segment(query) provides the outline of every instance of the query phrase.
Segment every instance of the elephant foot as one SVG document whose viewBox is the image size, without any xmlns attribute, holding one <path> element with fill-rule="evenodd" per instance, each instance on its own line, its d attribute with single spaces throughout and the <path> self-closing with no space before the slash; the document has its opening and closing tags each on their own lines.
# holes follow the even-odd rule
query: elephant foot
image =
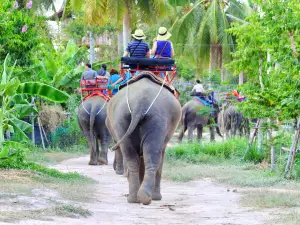
<svg viewBox="0 0 300 225">
<path fill-rule="evenodd" d="M 119 169 L 115 170 L 116 174 L 119 175 L 123 175 L 124 174 L 124 170 L 122 169 Z"/>
<path fill-rule="evenodd" d="M 127 198 L 128 203 L 140 203 L 140 202 L 137 197 L 136 195 L 128 195 Z"/>
<path fill-rule="evenodd" d="M 138 192 L 137 197 L 139 201 L 145 205 L 149 205 L 150 204 L 152 200 L 151 195 L 147 193 L 143 190 L 140 189 Z"/>
<path fill-rule="evenodd" d="M 162 196 L 160 192 L 153 192 L 152 195 L 152 200 L 157 201 L 161 200 L 162 198 Z"/>
<path fill-rule="evenodd" d="M 88 164 L 89 165 L 98 165 L 98 162 L 95 160 L 90 160 Z"/>
<path fill-rule="evenodd" d="M 102 165 L 107 165 L 108 164 L 107 159 L 103 158 L 104 157 L 99 157 L 98 160 L 99 164 Z"/>
</svg>

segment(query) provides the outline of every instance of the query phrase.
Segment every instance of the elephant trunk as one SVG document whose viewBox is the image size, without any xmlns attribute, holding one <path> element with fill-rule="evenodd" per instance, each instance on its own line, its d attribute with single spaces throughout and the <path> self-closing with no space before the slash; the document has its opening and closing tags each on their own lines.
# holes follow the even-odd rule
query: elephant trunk
<svg viewBox="0 0 300 225">
<path fill-rule="evenodd" d="M 216 131 L 218 135 L 222 138 L 223 138 L 223 135 L 221 134 L 219 125 L 217 126 L 216 127 Z M 214 119 L 216 124 L 218 124 L 218 120 L 217 122 L 218 118 L 217 120 L 218 117 L 217 117 Z"/>
<path fill-rule="evenodd" d="M 125 139 L 132 134 L 132 133 L 135 129 L 139 122 L 145 115 L 144 113 L 140 112 L 134 112 L 134 110 L 131 114 L 131 121 L 129 126 L 126 132 L 122 138 L 110 149 L 115 150 L 116 150 L 123 141 Z"/>
</svg>

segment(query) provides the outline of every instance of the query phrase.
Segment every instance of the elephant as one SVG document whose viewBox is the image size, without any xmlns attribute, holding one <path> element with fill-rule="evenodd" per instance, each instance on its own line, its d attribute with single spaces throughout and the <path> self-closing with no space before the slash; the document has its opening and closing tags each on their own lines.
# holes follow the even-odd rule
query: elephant
<svg viewBox="0 0 300 225">
<path fill-rule="evenodd" d="M 178 141 L 181 142 L 185 132 L 188 130 L 188 141 L 192 141 L 193 139 L 193 133 L 196 128 L 197 128 L 197 140 L 201 140 L 202 138 L 203 129 L 206 125 L 210 125 L 217 122 L 218 115 L 220 110 L 218 104 L 214 103 L 213 106 L 215 110 L 211 114 L 210 116 L 197 114 L 201 108 L 207 107 L 202 103 L 202 102 L 196 99 L 193 99 L 184 104 L 182 108 L 181 127 L 180 132 L 178 137 Z M 210 141 L 214 141 L 215 137 L 214 126 L 209 126 L 210 132 Z M 222 137 L 223 137 L 220 132 L 219 126 L 216 126 L 216 130 L 218 135 Z"/>
<path fill-rule="evenodd" d="M 235 109 L 235 106 L 234 106 L 230 104 L 230 105 L 224 107 L 224 112 L 219 115 L 223 117 L 222 119 L 224 124 L 225 135 L 226 137 L 227 138 L 238 135 L 237 134 L 238 131 L 239 135 L 239 136 L 248 135 L 249 135 L 250 131 L 249 124 L 249 120 L 246 118 L 239 112 Z"/>
<path fill-rule="evenodd" d="M 90 153 L 90 158 L 89 165 L 108 165 L 107 155 L 107 151 L 112 138 L 105 124 L 105 120 L 107 116 L 106 108 L 107 104 L 106 101 L 99 96 L 94 96 L 87 99 L 80 104 L 78 111 L 78 121 L 80 128 L 84 134 L 88 142 Z M 99 151 L 99 141 L 101 146 L 101 151 Z"/>
<path fill-rule="evenodd" d="M 106 122 L 108 128 L 117 144 L 111 149 L 115 149 L 119 146 L 127 168 L 129 187 L 129 194 L 126 200 L 130 203 L 137 203 L 150 204 L 152 200 L 161 200 L 162 198 L 160 187 L 163 163 L 164 155 L 167 144 L 173 135 L 179 122 L 181 114 L 181 109 L 179 101 L 176 98 L 167 88 L 163 88 L 158 84 L 145 76 L 120 90 L 110 101 L 107 109 L 108 115 Z M 116 165 L 122 167 L 122 161 L 117 159 Z"/>
</svg>

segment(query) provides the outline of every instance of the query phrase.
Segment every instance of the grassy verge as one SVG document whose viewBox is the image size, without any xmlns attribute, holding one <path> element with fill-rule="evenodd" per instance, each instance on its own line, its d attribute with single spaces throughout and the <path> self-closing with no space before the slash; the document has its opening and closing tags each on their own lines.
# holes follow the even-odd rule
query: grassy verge
<svg viewBox="0 0 300 225">
<path fill-rule="evenodd" d="M 277 157 L 277 170 L 271 174 L 269 164 L 263 160 L 265 153 L 258 153 L 255 148 L 251 148 L 244 160 L 245 149 L 247 145 L 247 140 L 243 139 L 232 139 L 227 141 L 214 143 L 190 143 L 177 145 L 167 149 L 165 162 L 163 176 L 168 179 L 179 182 L 185 182 L 196 179 L 207 178 L 211 178 L 225 184 L 238 188 L 243 194 L 241 200 L 242 205 L 260 208 L 283 208 L 283 214 L 278 221 L 272 221 L 272 224 L 281 224 L 288 217 L 290 225 L 299 224 L 300 212 L 300 205 L 299 201 L 300 193 L 300 183 L 297 177 L 293 180 L 288 180 L 283 177 L 283 170 L 286 160 L 286 156 Z M 299 170 L 298 165 L 295 164 L 295 171 Z M 296 212 L 290 213 L 292 211 Z"/>
<path fill-rule="evenodd" d="M 32 147 L 26 157 L 28 161 L 30 161 L 40 163 L 44 165 L 53 165 L 61 162 L 68 159 L 73 158 L 79 157 L 88 154 L 88 147 L 84 145 L 73 145 L 73 146 L 62 148 L 64 149 L 58 148 L 47 148 L 45 152 L 42 148 L 34 147 Z"/>
</svg>

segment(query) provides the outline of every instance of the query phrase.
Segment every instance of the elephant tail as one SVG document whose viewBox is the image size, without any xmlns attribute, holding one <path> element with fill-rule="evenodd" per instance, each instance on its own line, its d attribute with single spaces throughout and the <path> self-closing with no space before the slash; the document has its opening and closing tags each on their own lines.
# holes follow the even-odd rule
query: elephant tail
<svg viewBox="0 0 300 225">
<path fill-rule="evenodd" d="M 133 111 L 131 115 L 135 115 L 135 117 L 131 117 L 131 121 L 129 126 L 126 132 L 122 138 L 110 149 L 112 150 L 116 150 L 123 141 L 125 139 L 130 135 L 133 133 L 131 132 L 133 132 L 140 121 L 145 115 L 141 112 L 139 113 L 135 113 Z"/>
<path fill-rule="evenodd" d="M 90 113 L 90 135 L 92 139 L 94 136 L 94 126 L 96 115 L 96 113 L 97 107 L 92 107 Z"/>
</svg>

